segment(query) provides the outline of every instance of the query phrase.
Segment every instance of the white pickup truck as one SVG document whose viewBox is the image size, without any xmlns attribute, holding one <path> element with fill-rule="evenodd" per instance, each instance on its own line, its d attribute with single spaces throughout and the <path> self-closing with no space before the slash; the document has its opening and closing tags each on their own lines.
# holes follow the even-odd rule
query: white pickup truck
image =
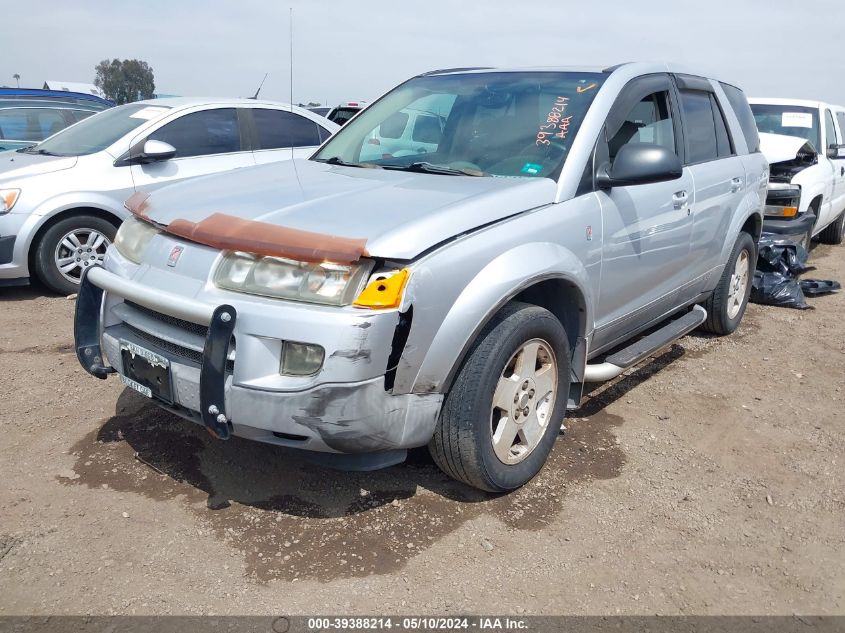
<svg viewBox="0 0 845 633">
<path fill-rule="evenodd" d="M 770 180 L 763 227 L 764 231 L 791 237 L 807 246 L 813 237 L 827 244 L 840 244 L 845 236 L 845 118 L 845 108 L 820 102 L 791 99 L 768 99 L 758 98 L 749 100 L 760 134 L 761 150 L 770 163 Z"/>
</svg>

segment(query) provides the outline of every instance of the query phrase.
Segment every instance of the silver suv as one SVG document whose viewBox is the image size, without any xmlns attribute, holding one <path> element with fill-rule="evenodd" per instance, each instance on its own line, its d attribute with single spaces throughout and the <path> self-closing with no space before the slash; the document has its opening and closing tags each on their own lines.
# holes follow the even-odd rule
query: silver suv
<svg viewBox="0 0 845 633">
<path fill-rule="evenodd" d="M 135 196 L 126 203 L 136 217 L 122 226 L 102 265 L 87 270 L 76 305 L 76 350 L 82 366 L 100 379 L 116 371 L 125 384 L 224 440 L 232 435 L 334 455 L 338 463 L 359 469 L 401 462 L 408 448 L 427 445 L 444 472 L 481 490 L 506 491 L 523 485 L 541 469 L 557 437 L 566 410 L 578 407 L 585 382 L 610 379 L 697 326 L 722 335 L 734 331 L 742 318 L 750 291 L 768 176 L 749 106 L 739 88 L 660 64 L 627 64 L 605 70 L 466 70 L 432 72 L 407 81 L 364 110 L 309 159 L 242 170 Z M 407 110 L 430 112 L 444 123 L 428 131 L 424 152 L 417 141 L 375 156 L 364 150 L 384 122 Z"/>
</svg>

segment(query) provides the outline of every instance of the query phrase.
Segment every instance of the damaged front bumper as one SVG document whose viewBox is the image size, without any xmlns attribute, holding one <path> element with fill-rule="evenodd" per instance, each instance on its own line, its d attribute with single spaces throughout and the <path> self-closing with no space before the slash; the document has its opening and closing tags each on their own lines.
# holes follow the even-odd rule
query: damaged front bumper
<svg viewBox="0 0 845 633">
<path fill-rule="evenodd" d="M 374 453 L 422 446 L 430 440 L 442 402 L 442 394 L 392 394 L 383 378 L 398 313 L 374 315 L 363 321 L 359 313 L 338 315 L 334 327 L 328 324 L 332 314 L 323 310 L 317 317 L 306 307 L 278 308 L 278 321 L 270 323 L 265 302 L 260 313 L 249 299 L 210 305 L 121 277 L 99 266 L 86 271 L 78 294 L 75 321 L 75 345 L 79 361 L 88 372 L 102 379 L 116 371 L 127 383 L 144 392 L 160 406 L 204 426 L 220 440 L 235 435 L 264 442 L 328 453 Z M 278 355 L 286 330 L 295 330 L 297 340 L 305 340 L 308 328 L 312 328 L 314 341 L 326 347 L 326 359 L 333 364 L 309 381 L 286 384 L 281 376 L 256 376 L 256 367 L 280 366 Z M 134 379 L 126 379 L 135 370 L 125 367 L 127 348 L 148 350 L 167 371 L 168 389 L 155 390 L 155 385 L 132 385 Z M 384 348 L 379 353 L 353 354 L 340 347 L 348 342 L 350 327 L 358 338 L 367 337 L 367 349 Z M 384 362 L 378 376 L 364 362 Z M 279 340 L 265 335 L 276 331 Z"/>
</svg>

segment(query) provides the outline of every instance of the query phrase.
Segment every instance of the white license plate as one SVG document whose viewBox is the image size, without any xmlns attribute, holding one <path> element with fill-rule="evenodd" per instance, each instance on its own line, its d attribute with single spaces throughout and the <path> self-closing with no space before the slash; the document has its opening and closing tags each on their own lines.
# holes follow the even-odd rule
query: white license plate
<svg viewBox="0 0 845 633">
<path fill-rule="evenodd" d="M 135 390 L 148 398 L 152 398 L 152 393 L 151 389 L 125 376 L 121 375 L 120 377 L 123 384 Z"/>
<path fill-rule="evenodd" d="M 127 350 L 134 356 L 139 356 L 147 361 L 150 365 L 163 367 L 165 368 L 169 367 L 170 361 L 168 359 L 129 341 L 121 340 L 120 345 L 121 350 Z"/>
</svg>

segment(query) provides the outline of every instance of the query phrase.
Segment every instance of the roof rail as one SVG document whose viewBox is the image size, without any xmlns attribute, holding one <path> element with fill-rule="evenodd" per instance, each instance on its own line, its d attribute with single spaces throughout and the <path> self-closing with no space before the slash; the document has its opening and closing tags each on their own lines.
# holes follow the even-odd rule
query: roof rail
<svg viewBox="0 0 845 633">
<path fill-rule="evenodd" d="M 611 73 L 623 66 L 633 63 L 634 62 L 623 62 L 603 69 L 602 70 L 603 73 Z"/>
<path fill-rule="evenodd" d="M 444 74 L 448 73 L 468 71 L 479 70 L 488 70 L 493 68 L 491 67 L 460 67 L 456 68 L 450 68 L 434 70 L 422 73 L 417 76 L 428 76 L 438 74 Z"/>
</svg>

